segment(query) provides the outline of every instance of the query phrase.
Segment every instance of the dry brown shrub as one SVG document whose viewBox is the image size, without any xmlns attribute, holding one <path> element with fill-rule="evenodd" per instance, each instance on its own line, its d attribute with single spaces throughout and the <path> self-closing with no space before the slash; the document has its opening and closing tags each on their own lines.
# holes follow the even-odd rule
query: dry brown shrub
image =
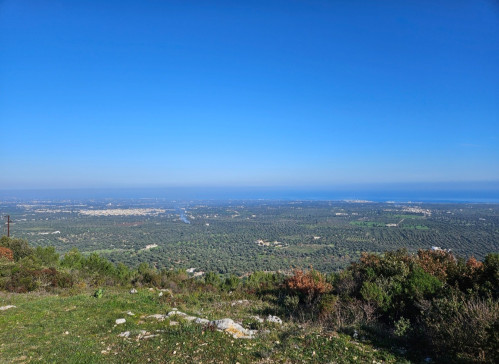
<svg viewBox="0 0 499 364">
<path fill-rule="evenodd" d="M 381 260 L 379 256 L 375 254 L 370 254 L 362 251 L 360 259 L 360 263 L 366 267 L 375 267 L 380 265 Z"/>
<path fill-rule="evenodd" d="M 418 258 L 417 262 L 425 272 L 430 274 L 434 276 L 443 281 L 445 281 L 447 277 L 449 268 L 457 263 L 453 253 L 444 251 L 423 250 L 419 249 L 418 252 Z"/>
<path fill-rule="evenodd" d="M 477 260 L 474 256 L 472 256 L 467 260 L 466 264 L 467 268 L 473 273 L 483 269 L 483 264 L 482 262 Z"/>
<path fill-rule="evenodd" d="M 11 261 L 15 260 L 14 259 L 13 250 L 5 247 L 0 247 L 0 258 L 6 258 Z"/>
<path fill-rule="evenodd" d="M 357 327 L 363 325 L 369 325 L 374 323 L 378 318 L 375 305 L 371 303 L 359 300 L 353 299 L 346 301 L 338 301 L 336 305 L 333 313 L 330 317 L 330 323 L 332 327 L 337 330 L 352 327 Z"/>
<path fill-rule="evenodd" d="M 286 280 L 285 283 L 287 290 L 295 294 L 299 294 L 304 300 L 306 303 L 310 303 L 314 301 L 322 295 L 331 291 L 332 289 L 332 285 L 326 281 L 326 277 L 319 272 L 312 270 L 305 272 L 301 270 L 295 270 L 294 275 Z"/>
<path fill-rule="evenodd" d="M 436 350 L 445 353 L 450 353 L 466 362 L 499 362 L 499 336 L 496 331 L 499 326 L 499 303 L 490 299 L 473 298 L 460 298 L 455 296 L 449 299 L 441 299 L 433 302 L 424 320 L 428 337 Z"/>
</svg>

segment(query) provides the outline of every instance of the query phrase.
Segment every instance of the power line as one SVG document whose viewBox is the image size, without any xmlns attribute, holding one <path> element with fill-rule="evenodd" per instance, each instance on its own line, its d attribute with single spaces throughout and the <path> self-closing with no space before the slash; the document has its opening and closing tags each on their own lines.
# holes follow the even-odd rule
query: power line
<svg viewBox="0 0 499 364">
<path fill-rule="evenodd" d="M 5 215 L 7 216 L 3 216 L 7 219 L 7 237 L 10 237 L 10 224 L 11 220 L 10 219 L 10 215 Z"/>
</svg>

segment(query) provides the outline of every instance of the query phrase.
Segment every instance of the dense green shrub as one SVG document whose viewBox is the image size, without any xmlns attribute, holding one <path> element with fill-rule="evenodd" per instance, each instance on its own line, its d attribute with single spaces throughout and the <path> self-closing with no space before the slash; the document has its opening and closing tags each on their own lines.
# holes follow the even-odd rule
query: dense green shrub
<svg viewBox="0 0 499 364">
<path fill-rule="evenodd" d="M 55 248 L 51 246 L 49 247 L 42 247 L 38 246 L 33 252 L 33 256 L 39 260 L 41 265 L 47 267 L 57 267 L 59 263 L 59 255 L 60 254 L 56 253 Z"/>
<path fill-rule="evenodd" d="M 117 278 L 122 284 L 126 284 L 130 282 L 133 276 L 133 273 L 128 266 L 127 266 L 121 262 L 116 265 L 116 268 L 115 273 Z"/>
<path fill-rule="evenodd" d="M 105 276 L 114 276 L 116 272 L 116 267 L 111 262 L 104 258 L 103 258 L 96 253 L 92 253 L 85 259 L 83 265 L 86 270 L 90 272 Z"/>
<path fill-rule="evenodd" d="M 436 277 L 426 272 L 418 266 L 414 266 L 408 276 L 406 281 L 404 285 L 404 289 L 405 293 L 407 299 L 420 300 L 427 297 L 435 294 L 440 287 L 442 287 L 442 282 Z"/>
<path fill-rule="evenodd" d="M 138 273 L 132 283 L 136 284 L 149 286 L 154 287 L 162 287 L 162 276 L 156 269 L 151 267 L 148 263 L 144 262 L 139 265 L 137 272 Z"/>
<path fill-rule="evenodd" d="M 391 296 L 381 288 L 381 285 L 374 282 L 364 281 L 364 282 L 360 290 L 360 293 L 363 300 L 376 304 L 376 306 L 384 308 L 388 307 L 391 301 Z"/>
<path fill-rule="evenodd" d="M 25 269 L 20 267 L 15 267 L 12 271 L 10 279 L 6 284 L 6 289 L 11 292 L 22 293 L 33 291 L 39 287 L 39 283 L 37 277 L 33 273 L 33 271 Z"/>
<path fill-rule="evenodd" d="M 205 282 L 205 284 L 210 285 L 214 287 L 216 287 L 220 286 L 221 282 L 221 280 L 219 274 L 211 271 L 206 273 L 204 278 Z"/>
<path fill-rule="evenodd" d="M 12 250 L 14 256 L 14 260 L 17 261 L 23 258 L 32 254 L 33 250 L 29 245 L 27 241 L 23 239 L 14 238 L 10 238 L 3 235 L 0 239 L 0 246 L 8 248 Z"/>
<path fill-rule="evenodd" d="M 12 269 L 15 267 L 15 263 L 10 260 L 6 258 L 2 257 L 1 259 L 0 257 L 0 290 L 5 290 L 6 288 L 6 284 L 10 279 L 12 273 Z"/>
<path fill-rule="evenodd" d="M 85 257 L 81 254 L 77 248 L 73 248 L 63 256 L 59 264 L 63 267 L 71 269 L 76 270 L 82 269 L 85 261 Z"/>
<path fill-rule="evenodd" d="M 55 268 L 33 269 L 22 266 L 17 266 L 12 269 L 10 279 L 5 286 L 8 291 L 20 293 L 33 291 L 39 288 L 49 289 L 54 288 L 69 288 L 73 286 L 73 278 L 67 273 L 57 271 Z"/>
<path fill-rule="evenodd" d="M 324 320 L 332 319 L 331 318 L 334 314 L 336 310 L 338 302 L 338 296 L 331 294 L 326 294 L 322 296 L 318 305 L 319 317 L 319 319 Z"/>
<path fill-rule="evenodd" d="M 483 267 L 479 281 L 481 291 L 487 294 L 491 294 L 495 299 L 499 299 L 499 253 L 492 253 L 487 255 L 483 263 Z"/>
<path fill-rule="evenodd" d="M 230 275 L 230 276 L 226 278 L 222 285 L 222 289 L 226 291 L 232 291 L 238 288 L 241 282 L 241 281 L 238 277 L 233 274 Z"/>
</svg>

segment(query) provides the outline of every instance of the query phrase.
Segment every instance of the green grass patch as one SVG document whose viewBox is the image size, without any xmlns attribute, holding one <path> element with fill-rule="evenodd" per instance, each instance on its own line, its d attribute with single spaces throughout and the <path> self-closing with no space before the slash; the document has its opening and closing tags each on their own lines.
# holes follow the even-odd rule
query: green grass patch
<svg viewBox="0 0 499 364">
<path fill-rule="evenodd" d="M 171 302 L 165 302 L 164 297 L 158 297 L 158 292 L 141 289 L 138 294 L 129 294 L 127 289 L 105 289 L 102 298 L 96 298 L 91 295 L 95 290 L 84 291 L 72 296 L 34 293 L 26 294 L 0 294 L 0 306 L 13 305 L 17 307 L 0 312 L 0 362 L 129 363 L 200 363 L 305 362 L 317 363 L 330 362 L 346 363 L 363 362 L 400 362 L 401 358 L 385 350 L 375 349 L 367 343 L 356 342 L 348 336 L 323 331 L 318 328 L 299 326 L 293 323 L 269 326 L 269 332 L 258 336 L 254 339 L 236 339 L 224 332 L 217 331 L 210 327 L 174 318 L 179 324 L 172 326 L 168 319 L 161 322 L 145 316 L 156 313 L 167 313 L 172 307 L 172 301 L 183 312 L 210 319 L 229 317 L 240 322 L 247 321 L 253 315 L 269 311 L 269 303 L 252 298 L 248 304 L 236 305 L 231 304 L 240 297 L 207 292 L 175 295 Z M 127 323 L 119 325 L 114 324 L 117 318 L 125 318 Z M 120 332 L 130 331 L 129 338 L 119 337 Z M 144 340 L 142 329 L 148 335 L 157 335 Z M 128 316 L 127 311 L 133 312 L 135 316 Z"/>
</svg>

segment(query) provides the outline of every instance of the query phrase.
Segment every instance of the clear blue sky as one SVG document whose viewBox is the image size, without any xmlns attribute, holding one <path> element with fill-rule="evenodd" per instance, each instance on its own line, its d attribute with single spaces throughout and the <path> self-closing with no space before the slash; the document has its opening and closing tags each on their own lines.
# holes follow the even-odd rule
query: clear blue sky
<svg viewBox="0 0 499 364">
<path fill-rule="evenodd" d="M 491 0 L 409 1 L 187 1 L 52 1 L 0 0 L 0 189 L 20 188 L 207 185 L 215 186 L 331 186 L 350 183 L 499 181 L 499 2 Z"/>
</svg>

